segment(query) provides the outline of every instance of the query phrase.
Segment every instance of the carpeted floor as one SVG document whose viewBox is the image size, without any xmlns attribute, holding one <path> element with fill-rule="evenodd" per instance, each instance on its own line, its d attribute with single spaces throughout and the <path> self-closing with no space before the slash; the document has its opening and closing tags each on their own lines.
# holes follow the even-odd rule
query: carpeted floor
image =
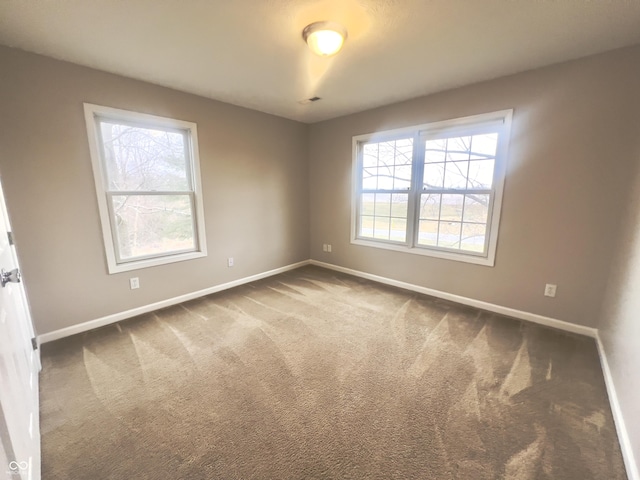
<svg viewBox="0 0 640 480">
<path fill-rule="evenodd" d="M 303 268 L 42 346 L 41 404 L 43 480 L 171 479 L 626 479 L 594 341 L 315 267 Z"/>
</svg>

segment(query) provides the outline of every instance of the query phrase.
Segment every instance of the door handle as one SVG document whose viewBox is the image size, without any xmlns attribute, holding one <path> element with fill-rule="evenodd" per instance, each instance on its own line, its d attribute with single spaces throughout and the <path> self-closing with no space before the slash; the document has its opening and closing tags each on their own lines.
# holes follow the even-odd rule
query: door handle
<svg viewBox="0 0 640 480">
<path fill-rule="evenodd" d="M 3 267 L 0 271 L 0 282 L 2 287 L 5 287 L 7 283 L 11 282 L 14 283 L 19 283 L 21 280 L 21 276 L 20 272 L 18 268 L 16 268 L 10 271 L 6 271 Z"/>
</svg>

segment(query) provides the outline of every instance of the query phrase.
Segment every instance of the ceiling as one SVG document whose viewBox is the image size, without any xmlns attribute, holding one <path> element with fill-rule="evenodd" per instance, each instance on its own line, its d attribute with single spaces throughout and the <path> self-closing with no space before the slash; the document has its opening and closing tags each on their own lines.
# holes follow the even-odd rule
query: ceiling
<svg viewBox="0 0 640 480">
<path fill-rule="evenodd" d="M 0 5 L 0 44 L 2 44 L 300 121 L 311 123 L 411 98 L 617 48 L 640 43 L 640 0 L 174 0 L 1 0 Z M 306 24 L 321 20 L 337 21 L 346 26 L 349 36 L 341 53 L 331 58 L 320 58 L 309 52 L 300 35 Z M 317 95 L 323 100 L 303 106 L 298 101 Z"/>
</svg>

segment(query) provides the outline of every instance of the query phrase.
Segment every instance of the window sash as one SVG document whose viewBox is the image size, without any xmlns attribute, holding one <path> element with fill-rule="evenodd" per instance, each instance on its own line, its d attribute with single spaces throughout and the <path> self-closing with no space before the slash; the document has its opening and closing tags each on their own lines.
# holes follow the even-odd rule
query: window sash
<svg viewBox="0 0 640 480">
<path fill-rule="evenodd" d="M 411 216 L 415 210 L 415 166 L 416 144 L 417 136 L 414 134 L 410 135 L 404 134 L 402 135 L 390 135 L 376 136 L 375 142 L 367 141 L 359 142 L 357 148 L 357 161 L 358 181 L 356 185 L 356 238 L 364 240 L 390 244 L 391 245 L 401 245 L 410 246 L 414 228 L 410 220 Z M 410 185 L 408 189 L 366 189 L 363 187 L 364 179 L 364 147 L 368 144 L 378 144 L 380 143 L 412 139 L 413 144 Z M 390 239 L 375 238 L 375 222 L 373 236 L 369 237 L 362 235 L 362 223 L 363 215 L 361 210 L 363 194 L 374 194 L 387 194 L 392 195 L 397 194 L 408 195 L 407 215 L 404 218 L 406 224 L 405 241 L 392 240 Z M 390 220 L 402 217 L 393 217 L 389 216 L 384 217 Z"/>
<path fill-rule="evenodd" d="M 111 189 L 109 183 L 109 176 L 106 158 L 106 152 L 101 127 L 103 123 L 118 125 L 150 130 L 163 131 L 182 135 L 185 160 L 185 177 L 187 184 L 187 188 L 181 192 L 194 192 L 193 154 L 191 147 L 192 140 L 189 130 L 178 128 L 167 127 L 160 125 L 155 125 L 151 126 L 147 123 L 125 120 L 120 120 L 114 117 L 98 114 L 94 116 L 96 134 L 98 139 L 101 169 L 102 170 L 103 186 L 105 192 L 117 192 L 122 190 Z M 150 190 L 136 190 L 140 192 L 150 191 L 165 191 L 163 190 Z"/>
<path fill-rule="evenodd" d="M 117 264 L 123 264 L 164 257 L 199 251 L 200 250 L 197 220 L 195 213 L 195 196 L 194 192 L 185 192 L 181 191 L 171 192 L 160 192 L 146 191 L 142 192 L 134 191 L 112 191 L 106 193 L 110 224 L 111 224 L 111 233 Z M 117 196 L 189 196 L 190 213 L 194 247 L 186 249 L 169 250 L 147 255 L 139 255 L 126 258 L 122 258 L 114 207 L 114 202 L 113 197 Z"/>
<path fill-rule="evenodd" d="M 388 215 L 376 215 L 375 206 L 373 214 L 368 214 L 362 213 L 357 217 L 358 229 L 363 239 L 373 239 L 377 241 L 386 241 L 392 244 L 405 244 L 409 241 L 407 234 L 407 226 L 404 231 L 405 237 L 405 241 L 397 240 L 392 240 L 393 224 L 403 220 L 406 226 L 407 224 L 407 216 L 394 215 L 393 209 L 393 205 L 390 200 Z M 389 226 L 389 237 L 388 239 L 376 237 L 376 220 L 377 218 L 388 220 Z M 372 236 L 367 237 L 362 235 L 363 227 L 363 220 L 366 218 L 373 218 L 373 227 Z M 407 197 L 407 210 L 409 210 L 410 202 L 408 191 L 404 190 L 399 194 Z M 383 192 L 377 192 L 382 195 L 392 195 L 385 191 Z M 360 202 L 362 205 L 362 197 L 360 197 Z"/>
<path fill-rule="evenodd" d="M 439 190 L 426 190 L 419 193 L 417 200 L 418 204 L 417 208 L 419 208 L 422 195 L 441 195 L 454 194 L 463 196 L 463 206 L 460 223 L 463 224 L 477 224 L 485 226 L 484 244 L 482 252 L 477 252 L 460 248 L 452 248 L 435 245 L 425 245 L 419 243 L 419 227 L 421 218 L 419 214 L 415 217 L 416 227 L 412 246 L 419 249 L 434 250 L 449 252 L 486 258 L 488 252 L 492 223 L 494 201 L 495 197 L 495 193 L 492 189 L 472 190 L 461 190 L 441 189 Z M 464 200 L 467 196 L 475 194 L 489 196 L 486 222 L 482 223 L 478 222 L 464 222 Z M 442 220 L 440 211 L 440 215 L 437 221 L 440 227 L 440 223 L 448 223 L 447 220 Z M 462 232 L 460 238 L 460 244 L 462 241 Z M 451 223 L 458 223 L 456 220 Z"/>
</svg>

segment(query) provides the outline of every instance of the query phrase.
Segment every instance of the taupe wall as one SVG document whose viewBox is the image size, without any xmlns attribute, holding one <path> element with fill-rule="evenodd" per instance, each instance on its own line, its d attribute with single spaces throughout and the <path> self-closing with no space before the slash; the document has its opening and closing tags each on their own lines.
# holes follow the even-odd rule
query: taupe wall
<svg viewBox="0 0 640 480">
<path fill-rule="evenodd" d="M 640 461 L 640 403 L 638 396 L 640 389 L 640 375 L 637 370 L 640 365 L 640 121 L 636 120 L 634 125 L 635 131 L 639 133 L 636 146 L 629 156 L 638 164 L 635 187 L 629 199 L 629 209 L 626 215 L 623 231 L 616 245 L 616 256 L 601 317 L 600 334 L 606 354 L 621 410 L 623 414 L 631 445 L 635 454 L 636 462 Z M 640 110 L 640 102 L 636 102 L 636 108 Z"/>
<path fill-rule="evenodd" d="M 492 303 L 592 327 L 596 327 L 624 202 L 624 194 L 630 187 L 629 167 L 635 160 L 628 153 L 637 147 L 639 131 L 635 127 L 640 114 L 637 101 L 640 88 L 640 48 L 635 47 L 466 87 L 313 125 L 310 130 L 311 228 L 311 257 L 318 260 Z M 514 108 L 512 134 L 495 268 L 480 266 L 354 245 L 350 244 L 350 215 L 352 136 L 372 132 L 504 109 Z M 542 296 L 545 283 L 558 284 L 557 298 L 553 299 Z M 322 252 L 322 243 L 333 244 L 333 253 Z"/>
<path fill-rule="evenodd" d="M 616 233 L 622 226 L 621 213 L 631 184 L 629 152 L 637 147 L 638 96 L 640 72 L 640 47 L 630 48 L 442 93 L 310 126 L 0 46 L 0 167 L 37 328 L 43 333 L 303 260 L 312 258 L 440 290 L 585 325 L 595 327 L 607 280 Z M 350 245 L 351 139 L 354 135 L 507 108 L 515 108 L 496 267 L 487 267 Z M 114 275 L 107 275 L 82 110 L 84 101 L 194 121 L 198 123 L 209 253 L 208 258 Z M 558 297 L 552 300 L 541 295 L 545 282 L 558 283 Z M 131 292 L 127 284 L 129 276 L 140 276 L 142 289 Z M 226 256 L 235 256 L 236 267 L 226 268 Z M 322 243 L 332 243 L 333 253 L 322 253 Z"/>
<path fill-rule="evenodd" d="M 0 170 L 37 331 L 44 333 L 297 262 L 309 258 L 307 126 L 288 120 L 7 48 L 0 46 Z M 112 275 L 107 272 L 83 114 L 83 101 L 196 122 L 198 128 L 208 250 L 207 258 Z M 140 277 L 141 289 L 129 290 L 128 277 Z M 235 268 L 226 268 L 227 256 L 235 257 Z"/>
</svg>

